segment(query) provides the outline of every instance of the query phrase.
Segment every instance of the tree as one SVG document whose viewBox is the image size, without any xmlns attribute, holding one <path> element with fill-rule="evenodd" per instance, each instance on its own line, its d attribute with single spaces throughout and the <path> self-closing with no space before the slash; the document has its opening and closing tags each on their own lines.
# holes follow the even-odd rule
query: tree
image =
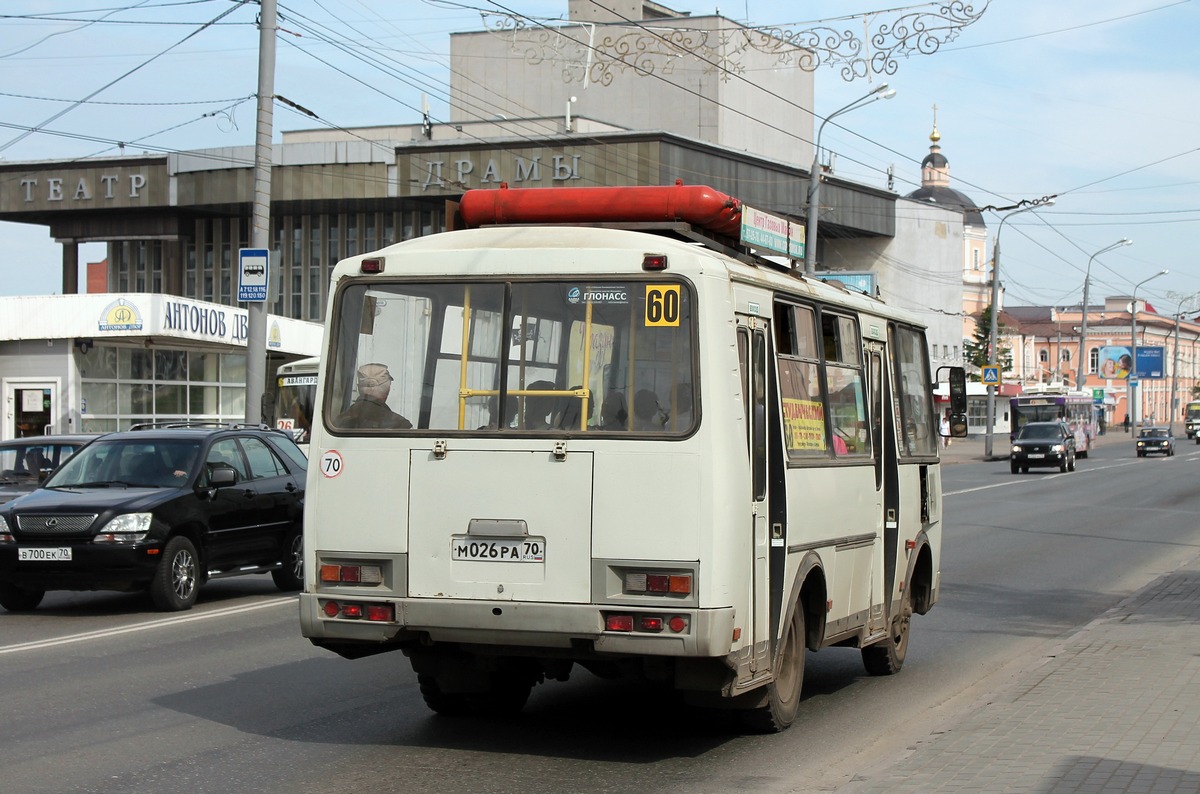
<svg viewBox="0 0 1200 794">
<path fill-rule="evenodd" d="M 1004 344 L 1004 333 L 1006 326 L 1002 323 L 997 324 L 997 345 L 999 352 L 999 361 L 994 362 L 989 356 L 989 348 L 992 307 L 989 305 L 982 310 L 977 319 L 975 331 L 972 339 L 964 341 L 964 357 L 968 367 L 968 376 L 972 381 L 980 382 L 983 367 L 993 363 L 999 363 L 1002 372 L 1012 370 L 1012 349 Z"/>
</svg>

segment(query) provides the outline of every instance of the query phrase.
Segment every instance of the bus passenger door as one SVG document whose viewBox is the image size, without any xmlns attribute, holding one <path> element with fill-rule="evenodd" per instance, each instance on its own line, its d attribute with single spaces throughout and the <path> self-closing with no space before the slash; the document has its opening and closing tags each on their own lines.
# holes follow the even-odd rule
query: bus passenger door
<svg viewBox="0 0 1200 794">
<path fill-rule="evenodd" d="M 888 624 L 886 606 L 891 588 L 891 577 L 885 575 L 889 564 L 895 566 L 895 554 L 888 555 L 886 551 L 889 537 L 894 545 L 898 524 L 898 450 L 895 442 L 893 404 L 887 397 L 891 393 L 885 346 L 877 342 L 866 343 L 870 395 L 869 400 L 871 441 L 874 457 L 877 512 L 876 541 L 872 575 L 870 609 L 868 629 L 872 633 L 885 630 Z"/>
<path fill-rule="evenodd" d="M 752 486 L 749 503 L 750 514 L 748 547 L 752 566 L 750 586 L 751 619 L 748 627 L 747 646 L 751 648 L 750 668 L 752 672 L 769 669 L 771 656 L 770 583 L 770 560 L 771 538 L 769 527 L 767 475 L 768 450 L 767 445 L 767 323 L 761 317 L 738 316 L 738 343 L 742 391 L 747 429 L 747 442 Z"/>
</svg>

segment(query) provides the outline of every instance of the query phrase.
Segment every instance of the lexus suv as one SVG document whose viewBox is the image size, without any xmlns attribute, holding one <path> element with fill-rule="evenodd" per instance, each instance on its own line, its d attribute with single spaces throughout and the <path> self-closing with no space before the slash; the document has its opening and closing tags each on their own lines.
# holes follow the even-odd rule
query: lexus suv
<svg viewBox="0 0 1200 794">
<path fill-rule="evenodd" d="M 1061 472 L 1074 471 L 1076 459 L 1076 444 L 1074 436 L 1068 425 L 1060 421 L 1044 421 L 1042 422 L 1030 422 L 1021 427 L 1013 440 L 1010 457 L 1010 469 L 1012 473 L 1027 472 L 1032 467 L 1058 467 Z"/>
<path fill-rule="evenodd" d="M 298 590 L 303 584 L 302 523 L 307 459 L 287 434 L 260 426 L 179 423 L 142 426 L 98 437 L 55 470 L 39 488 L 0 507 L 0 605 L 9 611 L 34 610 L 49 590 L 147 590 L 158 610 L 188 610 L 196 601 L 198 588 L 212 578 L 270 572 L 280 590 Z"/>
</svg>

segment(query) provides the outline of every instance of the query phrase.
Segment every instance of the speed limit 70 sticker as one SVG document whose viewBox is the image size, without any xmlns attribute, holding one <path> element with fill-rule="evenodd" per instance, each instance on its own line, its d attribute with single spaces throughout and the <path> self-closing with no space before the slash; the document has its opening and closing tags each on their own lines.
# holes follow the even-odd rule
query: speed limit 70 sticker
<svg viewBox="0 0 1200 794">
<path fill-rule="evenodd" d="M 337 477 L 341 473 L 344 466 L 344 460 L 340 452 L 336 450 L 328 450 L 322 454 L 319 462 L 320 470 L 323 476 L 330 478 Z"/>
</svg>

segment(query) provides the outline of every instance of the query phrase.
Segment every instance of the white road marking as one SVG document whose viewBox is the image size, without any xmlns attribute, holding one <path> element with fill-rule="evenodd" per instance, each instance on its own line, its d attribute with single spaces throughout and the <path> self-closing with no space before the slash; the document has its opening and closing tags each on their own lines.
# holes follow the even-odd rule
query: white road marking
<svg viewBox="0 0 1200 794">
<path fill-rule="evenodd" d="M 117 636 L 231 615 L 250 612 L 288 604 L 295 604 L 298 599 L 294 596 L 279 596 L 266 601 L 244 606 L 230 607 L 197 614 L 190 614 L 158 619 L 125 627 L 93 631 L 53 639 L 41 640 L 0 647 L 0 655 L 40 649 Z"/>
</svg>

